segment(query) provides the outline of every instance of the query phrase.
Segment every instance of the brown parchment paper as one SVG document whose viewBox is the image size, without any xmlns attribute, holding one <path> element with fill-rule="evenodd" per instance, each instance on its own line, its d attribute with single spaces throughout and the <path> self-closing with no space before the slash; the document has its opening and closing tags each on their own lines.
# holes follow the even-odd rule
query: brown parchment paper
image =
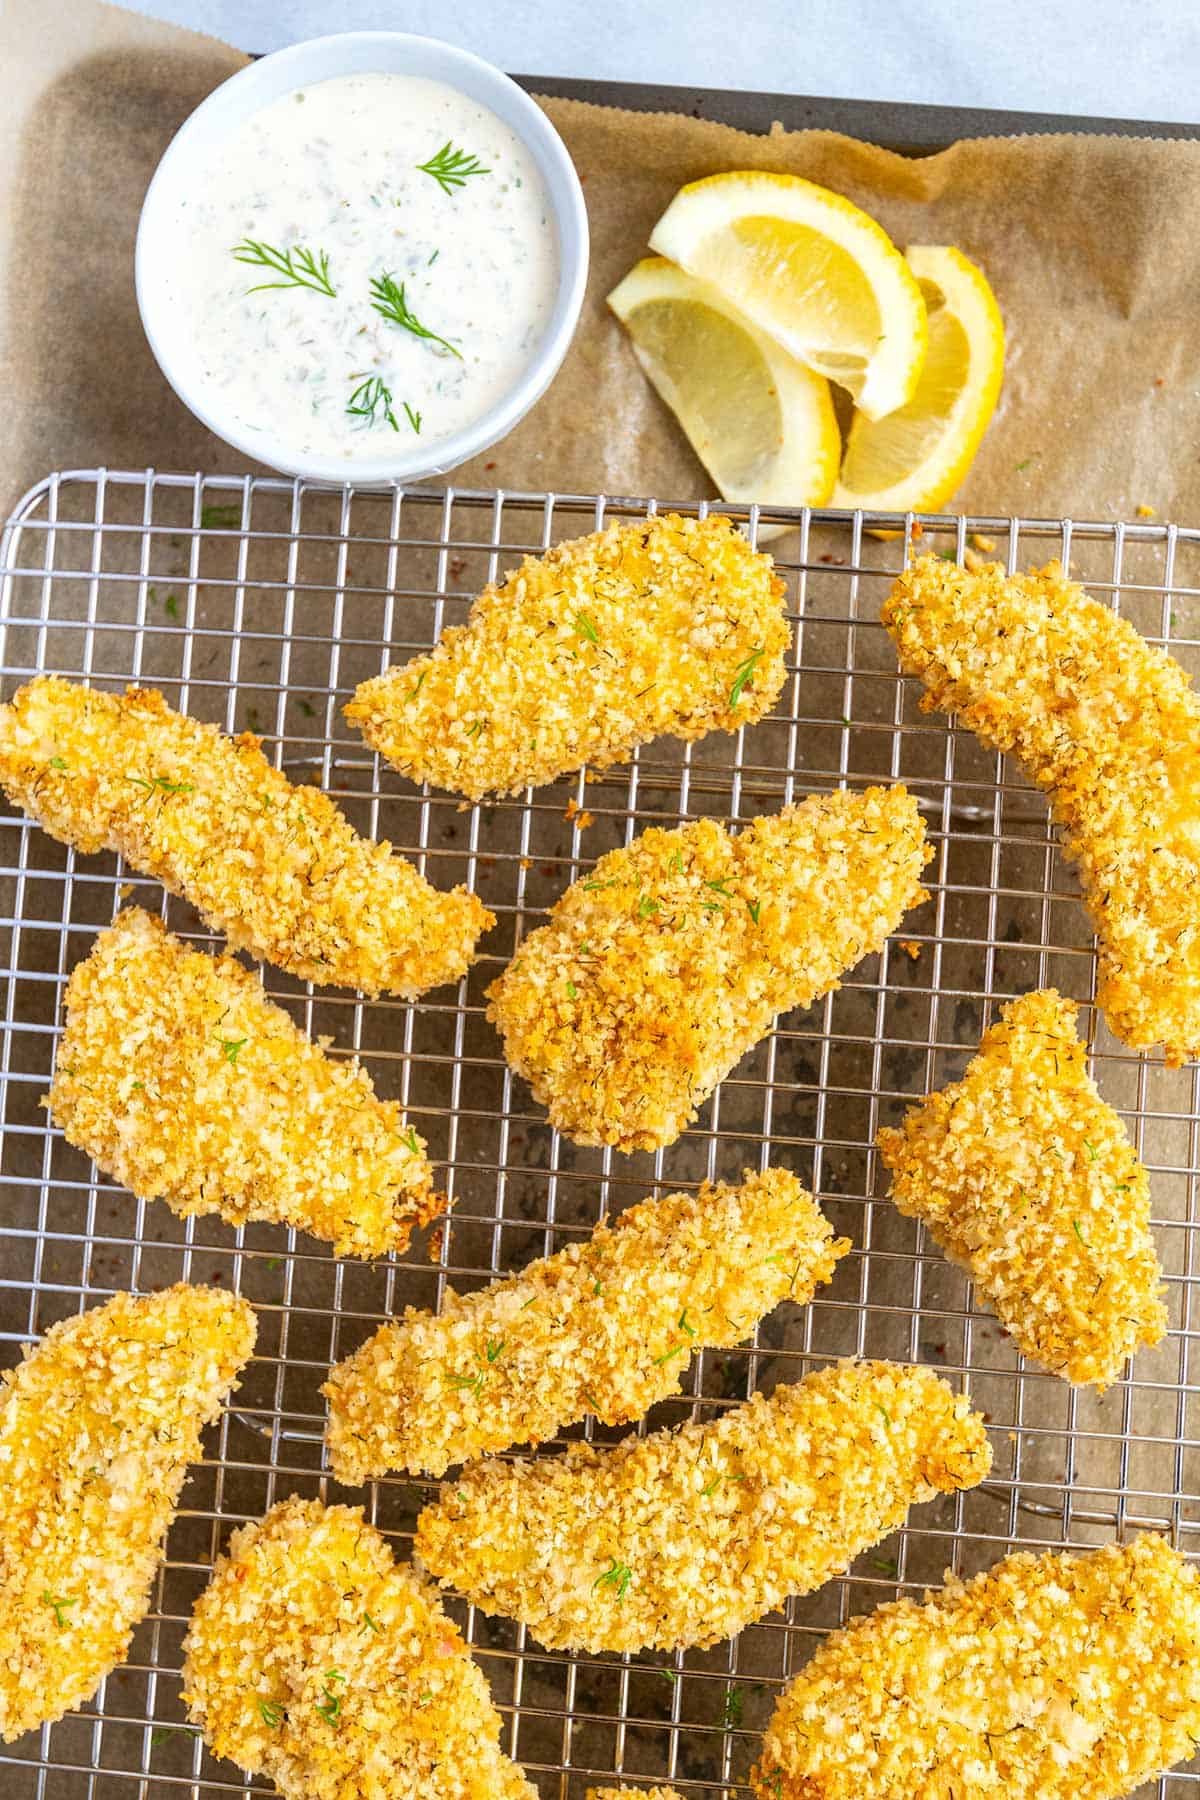
<svg viewBox="0 0 1200 1800">
<path fill-rule="evenodd" d="M 1140 503 L 1184 524 L 1200 518 L 1200 456 L 1195 425 L 1200 378 L 1200 143 L 1071 136 L 975 140 L 917 161 L 829 133 L 779 131 L 764 139 L 706 121 L 549 100 L 543 103 L 571 149 L 585 186 L 592 234 L 592 273 L 579 334 L 558 378 L 533 414 L 501 445 L 465 467 L 459 479 L 482 485 L 699 498 L 713 490 L 674 422 L 639 372 L 603 297 L 644 249 L 650 229 L 680 183 L 731 167 L 784 169 L 832 186 L 873 212 L 900 244 L 955 242 L 984 266 L 1003 308 L 1010 346 L 1002 404 L 959 500 L 973 510 L 1131 518 Z M 0 226 L 6 253 L 0 336 L 4 428 L 0 445 L 0 510 L 49 469 L 100 465 L 239 471 L 245 462 L 192 419 L 161 378 L 140 332 L 131 261 L 140 200 L 162 149 L 190 109 L 246 59 L 219 43 L 92 1 L 9 0 L 0 17 L 0 54 L 9 98 L 0 127 Z"/>
</svg>

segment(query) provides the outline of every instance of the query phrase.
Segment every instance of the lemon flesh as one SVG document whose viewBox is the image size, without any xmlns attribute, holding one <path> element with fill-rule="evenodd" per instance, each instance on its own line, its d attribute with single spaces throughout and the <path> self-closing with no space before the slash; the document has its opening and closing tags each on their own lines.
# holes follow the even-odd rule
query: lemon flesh
<svg viewBox="0 0 1200 1800">
<path fill-rule="evenodd" d="M 822 505 L 829 499 L 837 474 L 840 440 L 827 383 L 757 330 L 711 284 L 698 280 L 659 257 L 642 260 L 609 296 L 609 305 L 625 326 L 644 372 L 677 419 L 723 497 L 732 501 L 788 505 Z"/>
<path fill-rule="evenodd" d="M 881 416 L 904 404 L 914 393 L 926 350 L 926 319 L 920 290 L 907 264 L 880 226 L 842 196 L 797 177 L 755 172 L 736 172 L 693 183 L 681 189 L 651 234 L 651 247 L 690 273 L 716 286 L 739 312 L 807 367 L 846 388 L 869 417 Z"/>
<path fill-rule="evenodd" d="M 948 247 L 914 247 L 907 258 L 921 288 L 928 315 L 928 351 L 915 394 L 905 405 L 876 421 L 858 414 L 852 423 L 834 499 L 837 505 L 895 510 L 935 511 L 952 496 L 967 472 L 996 406 L 1003 374 L 1004 330 L 997 302 L 980 270 L 959 251 Z"/>
</svg>

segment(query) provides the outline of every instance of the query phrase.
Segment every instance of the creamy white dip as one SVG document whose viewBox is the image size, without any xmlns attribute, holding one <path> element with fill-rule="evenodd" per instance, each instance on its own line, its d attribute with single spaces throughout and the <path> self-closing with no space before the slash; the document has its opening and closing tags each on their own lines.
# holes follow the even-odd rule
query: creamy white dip
<svg viewBox="0 0 1200 1800">
<path fill-rule="evenodd" d="M 442 83 L 387 72 L 335 77 L 282 97 L 249 118 L 214 154 L 194 196 L 180 206 L 171 266 L 172 301 L 187 318 L 202 396 L 250 431 L 269 431 L 303 453 L 365 458 L 388 456 L 401 444 L 442 440 L 480 418 L 513 386 L 537 348 L 553 309 L 559 266 L 555 225 L 541 175 L 520 140 L 493 112 Z"/>
</svg>

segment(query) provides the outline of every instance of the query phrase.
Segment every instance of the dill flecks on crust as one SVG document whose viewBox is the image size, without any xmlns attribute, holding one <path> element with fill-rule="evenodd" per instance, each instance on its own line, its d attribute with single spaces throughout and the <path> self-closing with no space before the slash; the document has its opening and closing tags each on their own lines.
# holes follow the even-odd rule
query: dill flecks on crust
<svg viewBox="0 0 1200 1800">
<path fill-rule="evenodd" d="M 543 1646 L 596 1652 L 703 1647 L 735 1634 L 794 1595 L 812 1591 L 903 1522 L 910 1505 L 982 1481 L 992 1460 L 982 1419 L 930 1369 L 879 1362 L 846 1362 L 732 1408 L 710 1423 L 690 1424 L 603 1449 L 573 1442 L 563 1457 L 476 1462 L 447 1484 L 418 1520 L 413 1552 L 435 1577 L 485 1610 L 520 1620 Z"/>
<path fill-rule="evenodd" d="M 629 846 L 607 854 L 555 904 L 548 923 L 529 934 L 509 968 L 488 988 L 489 1016 L 502 1034 L 507 1059 L 548 1109 L 552 1122 L 576 1142 L 647 1150 L 672 1143 L 716 1085 L 771 1027 L 777 1015 L 836 989 L 842 974 L 882 945 L 907 910 L 924 898 L 919 876 L 930 853 L 917 805 L 902 786 L 814 796 L 732 833 L 708 818 L 673 831 L 651 828 Z"/>
<path fill-rule="evenodd" d="M 1192 1754 L 1200 1737 L 1200 1575 L 1163 1537 L 1144 1535 L 1133 1543 L 1079 1554 L 1012 1555 L 964 1585 L 951 1576 L 942 1592 L 891 1603 L 826 1639 L 779 1701 L 751 1782 L 758 1800 L 926 1800 L 934 1795 L 993 1800 L 1116 1800 Z"/>
<path fill-rule="evenodd" d="M 170 708 L 159 691 L 132 687 L 123 696 L 93 690 L 59 677 L 38 677 L 0 709 L 0 785 L 53 836 L 87 853 L 107 848 L 187 899 L 231 944 L 308 981 L 411 996 L 461 976 L 473 958 L 476 939 L 494 922 L 492 914 L 465 888 L 439 893 L 391 845 L 360 838 L 328 795 L 313 786 L 295 786 L 268 762 L 252 732 L 234 738 Z"/>
<path fill-rule="evenodd" d="M 478 596 L 466 625 L 448 629 L 433 652 L 361 684 L 345 713 L 369 743 L 404 773 L 477 800 L 487 793 L 516 793 L 583 766 L 608 766 L 659 734 L 690 739 L 755 723 L 769 710 L 783 685 L 789 630 L 783 607 L 784 587 L 769 556 L 756 552 L 728 518 L 688 519 L 670 514 L 618 524 L 525 559 L 520 568 Z"/>
<path fill-rule="evenodd" d="M 1115 1035 L 1136 1049 L 1163 1043 L 1169 1067 L 1200 1055 L 1200 701 L 1180 663 L 1146 642 L 1129 622 L 1091 599 L 1057 564 L 1010 578 L 998 563 L 971 572 L 926 556 L 904 571 L 881 611 L 905 672 L 920 677 L 928 691 L 922 705 L 954 713 L 989 746 L 1014 754 L 1029 777 L 1048 793 L 1067 856 L 1076 864 L 1099 947 L 1098 1000 Z"/>
<path fill-rule="evenodd" d="M 1116 1112 L 1103 1101 L 1086 1068 L 1086 1053 L 1075 1031 L 1075 1007 L 1052 989 L 1011 1001 L 985 1035 L 962 1080 L 924 1099 L 911 1109 L 901 1127 L 878 1133 L 879 1150 L 893 1177 L 893 1198 L 902 1213 L 922 1219 L 948 1255 L 967 1268 L 1022 1352 L 1071 1382 L 1106 1385 L 1118 1378 L 1126 1358 L 1140 1346 L 1158 1343 L 1167 1327 L 1161 1270 L 1151 1236 L 1149 1182 Z"/>
<path fill-rule="evenodd" d="M 136 1298 L 128 1293 L 54 1326 L 17 1366 L 0 1377 L 0 1454 L 4 1499 L 0 1514 L 0 1737 L 7 1742 L 89 1700 L 99 1682 L 125 1656 L 134 1627 L 146 1615 L 167 1529 L 191 1464 L 200 1458 L 200 1431 L 216 1417 L 253 1348 L 257 1324 L 246 1301 L 215 1289 L 181 1283 L 156 1294 Z"/>
<path fill-rule="evenodd" d="M 66 1022 L 48 1103 L 53 1117 L 69 1140 L 141 1198 L 164 1198 L 180 1215 L 218 1213 L 233 1225 L 255 1220 L 290 1225 L 327 1240 L 339 1255 L 375 1256 L 405 1250 L 412 1229 L 442 1211 L 423 1143 L 394 1102 L 377 1100 L 368 1073 L 354 1061 L 335 1060 L 310 1041 L 264 993 L 259 979 L 230 956 L 211 956 L 189 949 L 140 908 L 124 910 L 72 973 L 65 995 Z"/>
<path fill-rule="evenodd" d="M 534 1790 L 500 1748 L 501 1718 L 459 1632 L 431 1592 L 400 1564 L 359 1508 L 291 1498 L 236 1532 L 195 1607 L 185 1645 L 183 1697 L 214 1753 L 255 1774 L 265 1774 L 288 1800 L 536 1800 Z"/>
<path fill-rule="evenodd" d="M 693 1354 L 706 1347 L 727 1347 L 743 1340 L 761 1317 L 786 1298 L 805 1305 L 848 1249 L 795 1177 L 783 1169 L 744 1173 L 743 1183 L 642 1201 L 584 1239 L 468 1296 L 447 1289 L 437 1316 L 411 1307 L 333 1370 L 323 1390 L 329 1401 L 328 1448 L 337 1480 L 357 1483 L 397 1468 L 439 1476 L 447 1467 L 521 1443 L 540 1443 L 590 1413 L 609 1425 L 643 1418 L 653 1404 L 677 1391 Z"/>
</svg>

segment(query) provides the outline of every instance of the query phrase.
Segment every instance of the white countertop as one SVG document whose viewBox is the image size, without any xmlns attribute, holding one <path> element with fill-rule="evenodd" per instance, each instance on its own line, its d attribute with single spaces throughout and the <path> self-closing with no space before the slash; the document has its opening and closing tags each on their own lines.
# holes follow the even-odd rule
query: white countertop
<svg viewBox="0 0 1200 1800">
<path fill-rule="evenodd" d="M 334 30 L 372 27 L 410 30 L 455 41 L 510 70 L 551 76 L 620 79 L 710 88 L 720 87 L 1184 122 L 1200 120 L 1200 9 L 1190 0 L 1056 0 L 817 0 L 587 0 L 406 0 L 342 0 L 332 8 L 326 0 L 133 0 L 139 10 L 214 34 L 245 50 L 264 51 Z"/>
</svg>

